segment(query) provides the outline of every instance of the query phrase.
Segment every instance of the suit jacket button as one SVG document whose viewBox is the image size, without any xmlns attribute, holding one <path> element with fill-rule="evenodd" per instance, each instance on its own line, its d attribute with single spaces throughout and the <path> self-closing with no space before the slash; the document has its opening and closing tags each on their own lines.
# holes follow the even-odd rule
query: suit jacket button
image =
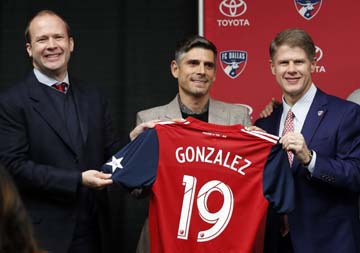
<svg viewBox="0 0 360 253">
<path fill-rule="evenodd" d="M 74 161 L 77 165 L 79 162 L 78 157 L 75 157 L 74 160 Z"/>
</svg>

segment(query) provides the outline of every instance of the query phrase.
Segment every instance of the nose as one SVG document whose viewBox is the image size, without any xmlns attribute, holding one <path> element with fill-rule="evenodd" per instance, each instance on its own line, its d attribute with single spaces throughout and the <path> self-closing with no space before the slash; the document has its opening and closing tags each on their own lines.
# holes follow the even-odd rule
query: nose
<svg viewBox="0 0 360 253">
<path fill-rule="evenodd" d="M 200 74 L 204 74 L 205 72 L 205 67 L 204 63 L 200 63 L 198 67 L 198 73 Z"/>
<path fill-rule="evenodd" d="M 47 45 L 48 48 L 56 48 L 57 47 L 57 43 L 55 39 L 53 38 L 49 38 Z"/>
<path fill-rule="evenodd" d="M 288 69 L 287 68 L 288 72 L 296 72 L 296 68 L 294 62 L 289 62 Z"/>
</svg>

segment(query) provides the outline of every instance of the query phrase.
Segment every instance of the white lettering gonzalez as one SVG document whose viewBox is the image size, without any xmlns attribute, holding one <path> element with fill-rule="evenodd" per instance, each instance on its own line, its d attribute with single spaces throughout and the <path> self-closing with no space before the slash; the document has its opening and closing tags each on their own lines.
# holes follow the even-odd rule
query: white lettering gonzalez
<svg viewBox="0 0 360 253">
<path fill-rule="evenodd" d="M 197 147 L 188 146 L 186 147 L 178 147 L 175 152 L 175 156 L 178 163 L 187 163 L 185 162 L 192 163 L 199 162 L 211 164 L 217 164 L 225 168 L 230 169 L 239 173 L 244 176 L 245 174 L 244 170 L 250 166 L 252 162 L 245 158 L 241 156 L 236 154 L 232 154 L 231 152 L 225 152 L 221 149 L 217 149 L 213 147 L 207 147 L 201 146 L 203 147 L 195 146 Z"/>
</svg>

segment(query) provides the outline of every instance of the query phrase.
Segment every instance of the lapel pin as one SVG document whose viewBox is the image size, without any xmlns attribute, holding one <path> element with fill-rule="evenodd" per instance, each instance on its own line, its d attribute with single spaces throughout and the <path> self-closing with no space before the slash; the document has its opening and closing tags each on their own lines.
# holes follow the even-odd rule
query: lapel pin
<svg viewBox="0 0 360 253">
<path fill-rule="evenodd" d="M 318 111 L 317 113 L 319 117 L 323 115 L 324 111 L 322 110 Z"/>
</svg>

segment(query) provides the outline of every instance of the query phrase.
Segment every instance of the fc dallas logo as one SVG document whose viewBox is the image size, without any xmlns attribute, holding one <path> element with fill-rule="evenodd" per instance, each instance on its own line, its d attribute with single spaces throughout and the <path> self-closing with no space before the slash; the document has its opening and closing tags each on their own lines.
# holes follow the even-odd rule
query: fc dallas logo
<svg viewBox="0 0 360 253">
<path fill-rule="evenodd" d="M 220 60 L 221 66 L 223 70 L 230 78 L 234 79 L 238 77 L 243 71 L 245 68 L 247 61 L 248 55 L 246 51 L 234 50 L 226 50 L 228 51 L 224 51 L 220 52 Z"/>
<path fill-rule="evenodd" d="M 309 20 L 316 16 L 318 13 L 320 9 L 322 4 L 322 0 L 294 0 L 294 3 L 296 8 L 298 12 L 304 19 Z"/>
</svg>

